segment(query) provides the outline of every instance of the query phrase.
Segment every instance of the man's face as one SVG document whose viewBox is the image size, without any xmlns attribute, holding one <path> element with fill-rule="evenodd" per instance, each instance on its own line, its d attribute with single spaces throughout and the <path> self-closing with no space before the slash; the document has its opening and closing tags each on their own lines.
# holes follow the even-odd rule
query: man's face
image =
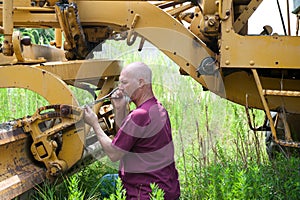
<svg viewBox="0 0 300 200">
<path fill-rule="evenodd" d="M 126 71 L 122 71 L 119 78 L 119 88 L 124 94 L 132 99 L 134 98 L 134 93 L 138 88 L 139 86 L 137 78 L 134 77 L 134 75 L 125 70 Z"/>
</svg>

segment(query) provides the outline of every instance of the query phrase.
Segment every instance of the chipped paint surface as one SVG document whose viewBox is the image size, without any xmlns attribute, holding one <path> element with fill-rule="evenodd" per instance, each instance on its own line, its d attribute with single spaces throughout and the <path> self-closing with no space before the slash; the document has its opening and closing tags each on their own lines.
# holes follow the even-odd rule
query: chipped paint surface
<svg viewBox="0 0 300 200">
<path fill-rule="evenodd" d="M 0 193 L 1 199 L 11 199 L 19 195 L 32 188 L 37 184 L 41 183 L 45 178 L 45 169 L 38 165 L 34 163 L 31 155 L 28 150 L 30 143 L 30 136 L 22 132 L 22 129 L 17 129 L 13 131 L 12 130 L 6 131 L 2 129 L 0 133 L 1 142 L 0 145 L 0 158 L 1 162 L 0 167 Z"/>
</svg>

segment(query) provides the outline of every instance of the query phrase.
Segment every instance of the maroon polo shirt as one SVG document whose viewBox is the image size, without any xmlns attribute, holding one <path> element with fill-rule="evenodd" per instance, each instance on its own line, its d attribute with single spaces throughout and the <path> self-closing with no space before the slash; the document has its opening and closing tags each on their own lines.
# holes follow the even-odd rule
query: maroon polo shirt
<svg viewBox="0 0 300 200">
<path fill-rule="evenodd" d="M 180 195 L 180 188 L 178 178 L 178 173 L 175 167 L 174 158 L 174 146 L 172 140 L 170 120 L 167 112 L 154 96 L 145 102 L 130 113 L 124 120 L 117 134 L 112 143 L 116 147 L 121 150 L 125 151 L 125 155 L 121 158 L 120 164 L 119 175 L 126 190 L 127 199 L 133 200 L 135 199 L 139 199 L 143 200 L 150 199 L 149 192 L 151 194 L 150 183 L 155 183 L 165 191 L 165 200 L 170 200 L 177 199 Z"/>
</svg>

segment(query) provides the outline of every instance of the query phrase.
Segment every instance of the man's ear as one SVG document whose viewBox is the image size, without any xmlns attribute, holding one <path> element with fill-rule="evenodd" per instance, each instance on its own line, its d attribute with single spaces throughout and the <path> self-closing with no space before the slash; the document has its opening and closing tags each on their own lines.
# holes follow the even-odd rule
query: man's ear
<svg viewBox="0 0 300 200">
<path fill-rule="evenodd" d="M 139 79 L 139 87 L 143 87 L 145 84 L 145 80 L 143 79 Z"/>
</svg>

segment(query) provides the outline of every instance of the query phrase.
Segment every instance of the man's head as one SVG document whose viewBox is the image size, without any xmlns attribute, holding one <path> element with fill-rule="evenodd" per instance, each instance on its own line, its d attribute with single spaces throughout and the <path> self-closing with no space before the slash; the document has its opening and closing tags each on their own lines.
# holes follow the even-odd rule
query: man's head
<svg viewBox="0 0 300 200">
<path fill-rule="evenodd" d="M 152 80 L 152 72 L 150 68 L 145 64 L 141 62 L 135 62 L 126 66 L 122 71 L 120 75 L 119 82 L 120 80 L 119 89 L 121 90 L 134 101 L 136 98 L 140 98 L 140 97 L 143 93 L 147 94 L 149 91 L 152 95 L 152 86 L 151 88 Z"/>
</svg>

